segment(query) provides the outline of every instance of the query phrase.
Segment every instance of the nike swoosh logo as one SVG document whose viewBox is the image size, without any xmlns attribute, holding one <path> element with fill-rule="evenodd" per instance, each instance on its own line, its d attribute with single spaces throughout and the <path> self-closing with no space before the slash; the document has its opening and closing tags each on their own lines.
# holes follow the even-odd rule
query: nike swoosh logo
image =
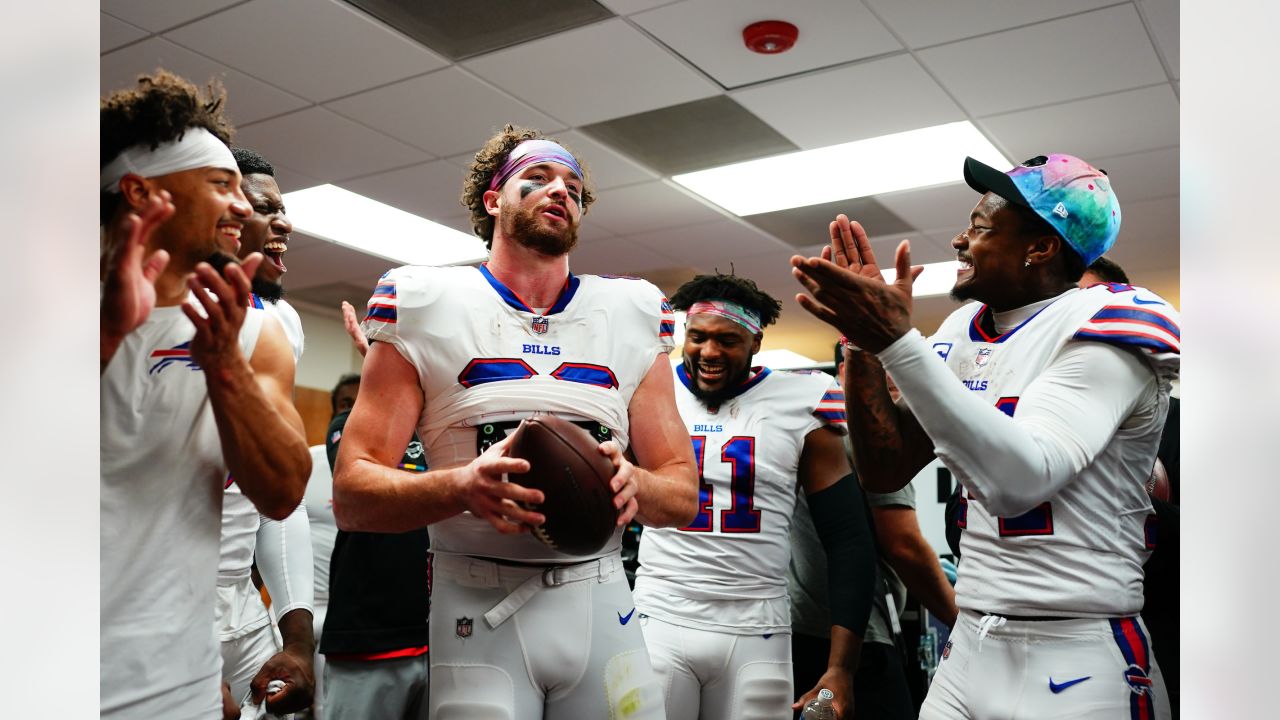
<svg viewBox="0 0 1280 720">
<path fill-rule="evenodd" d="M 635 612 L 635 607 L 629 612 L 625 616 L 619 612 L 618 617 L 620 624 L 625 626 L 632 618 Z"/>
<path fill-rule="evenodd" d="M 1162 304 L 1164 303 L 1159 300 L 1144 300 L 1134 295 L 1133 300 L 1135 304 L 1143 305 Z"/>
<path fill-rule="evenodd" d="M 1060 683 L 1055 683 L 1051 676 L 1049 679 L 1049 687 L 1052 693 L 1057 694 L 1073 686 L 1083 682 L 1091 678 L 1091 676 L 1086 676 L 1084 677 L 1078 678 Z"/>
</svg>

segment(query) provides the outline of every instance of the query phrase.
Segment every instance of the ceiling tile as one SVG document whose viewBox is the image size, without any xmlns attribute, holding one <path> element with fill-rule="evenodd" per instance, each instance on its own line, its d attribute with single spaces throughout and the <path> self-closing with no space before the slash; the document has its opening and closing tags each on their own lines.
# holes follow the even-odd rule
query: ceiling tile
<svg viewBox="0 0 1280 720">
<path fill-rule="evenodd" d="M 586 165 L 593 186 L 597 191 L 657 179 L 658 175 L 607 145 L 603 144 L 579 131 L 575 130 L 555 134 L 557 138 L 567 145 Z"/>
<path fill-rule="evenodd" d="M 276 163 L 272 162 L 276 180 L 282 194 L 316 186 L 324 183 L 322 181 Z"/>
<path fill-rule="evenodd" d="M 1124 209 L 1130 203 L 1177 195 L 1180 191 L 1180 149 L 1176 147 L 1112 157 L 1100 157 L 1092 159 L 1092 164 L 1106 171 Z"/>
<path fill-rule="evenodd" d="M 720 221 L 651 232 L 628 235 L 625 239 L 638 243 L 666 257 L 677 258 L 683 263 L 691 266 L 712 268 L 717 266 L 728 273 L 729 263 L 737 257 L 754 255 L 785 250 L 785 245 L 757 228 L 735 220 L 725 219 Z"/>
<path fill-rule="evenodd" d="M 148 31 L 130 24 L 104 13 L 100 13 L 100 52 L 105 53 L 131 42 L 138 40 L 150 34 Z"/>
<path fill-rule="evenodd" d="M 581 130 L 604 143 L 612 146 L 666 175 L 704 169 L 794 151 L 797 147 L 760 119 L 726 96 L 716 96 L 585 126 Z"/>
<path fill-rule="evenodd" d="M 1008 29 L 1114 4 L 1116 0 L 1073 0 L 1069 4 L 1057 0 L 948 0 L 942 3 L 935 0 L 864 0 L 876 13 L 880 19 L 913 49 Z"/>
<path fill-rule="evenodd" d="M 543 37 L 611 17 L 612 13 L 593 0 L 524 0 L 514 3 L 507 0 L 468 0 L 464 2 L 422 2 L 418 0 L 346 0 L 351 4 L 360 8 L 411 38 L 453 60 L 459 60 Z"/>
<path fill-rule="evenodd" d="M 911 227 L 919 229 L 952 228 L 952 233 L 957 232 L 964 227 L 973 208 L 982 196 L 963 182 L 935 187 L 875 196 L 877 201 Z M 880 232 L 875 228 L 867 227 L 868 232 Z"/>
<path fill-rule="evenodd" d="M 917 56 L 942 84 L 973 114 L 980 116 L 1060 102 L 1167 81 L 1146 31 L 1132 5 L 1127 4 L 920 51 Z M 1017 65 L 1017 72 L 994 72 L 994 68 Z"/>
<path fill-rule="evenodd" d="M 657 7 L 675 2 L 679 2 L 679 0 L 596 0 L 602 5 L 606 7 L 618 15 L 630 15 Z"/>
<path fill-rule="evenodd" d="M 1164 268 L 1175 268 L 1179 266 L 1180 220 L 1180 203 L 1177 197 L 1138 202 L 1122 203 L 1122 215 L 1121 230 L 1115 245 L 1106 255 L 1122 266 L 1131 277 L 1137 270 Z"/>
<path fill-rule="evenodd" d="M 861 222 L 869 233 L 884 234 L 896 234 L 911 231 L 910 225 L 872 198 L 863 197 L 746 216 L 744 220 L 760 228 L 793 247 L 801 248 L 824 243 L 829 240 L 828 227 L 837 214 L 843 213 Z"/>
<path fill-rule="evenodd" d="M 183 0 L 179 2 L 156 2 L 156 0 L 101 0 L 101 10 L 139 27 L 155 32 L 167 30 L 181 24 L 217 11 L 242 0 Z"/>
<path fill-rule="evenodd" d="M 903 55 L 806 75 L 733 92 L 732 97 L 801 148 L 811 149 L 966 119 L 965 114 L 911 56 Z M 821 108 L 821 112 L 797 111 L 803 108 Z M 868 113 L 868 98 L 874 110 Z"/>
<path fill-rule="evenodd" d="M 844 0 L 793 0 L 780 8 L 776 0 L 684 0 L 630 17 L 660 41 L 728 88 L 813 70 L 902 49 L 901 45 L 861 3 Z M 743 29 L 755 22 L 775 19 L 792 23 L 799 30 L 796 45 L 785 53 L 759 54 L 747 49 L 743 37 Z"/>
<path fill-rule="evenodd" d="M 644 271 L 671 266 L 672 260 L 639 244 L 623 238 L 607 238 L 589 242 L 580 243 L 571 253 L 570 265 L 574 273 L 590 274 L 636 275 Z"/>
<path fill-rule="evenodd" d="M 313 107 L 241 128 L 236 135 L 236 143 L 255 149 L 276 161 L 314 178 L 328 182 L 364 175 L 431 159 L 425 153 L 322 108 Z"/>
<path fill-rule="evenodd" d="M 1161 55 L 1172 72 L 1172 77 L 1177 80 L 1180 76 L 1180 6 L 1178 0 L 1137 0 L 1137 6 L 1147 22 Z"/>
<path fill-rule="evenodd" d="M 1064 152 L 1090 159 L 1177 145 L 1179 141 L 1179 105 L 1168 83 L 1157 86 L 980 119 L 977 124 L 1001 147 L 1011 153 L 1016 161 L 1051 152 Z"/>
<path fill-rule="evenodd" d="M 725 217 L 721 213 L 662 181 L 655 181 L 613 189 L 601 193 L 583 220 L 583 224 L 597 224 L 618 235 L 630 234 L 713 221 Z"/>
<path fill-rule="evenodd" d="M 440 68 L 448 64 L 443 58 L 337 0 L 254 0 L 166 34 L 167 38 L 317 103 Z"/>
<path fill-rule="evenodd" d="M 342 187 L 416 215 L 432 220 L 468 214 L 467 210 L 459 201 L 462 189 L 465 173 L 442 159 L 409 167 L 338 183 Z"/>
<path fill-rule="evenodd" d="M 718 92 L 717 88 L 666 50 L 619 18 L 576 29 L 470 60 L 463 64 L 478 74 L 546 113 L 574 126 L 627 115 L 710 96 Z M 588 54 L 590 61 L 584 63 L 584 49 L 598 49 Z"/>
<path fill-rule="evenodd" d="M 506 123 L 552 132 L 564 126 L 457 67 L 449 68 L 328 103 L 326 107 L 438 156 L 449 155 L 480 147 Z"/>
<path fill-rule="evenodd" d="M 162 67 L 199 85 L 203 85 L 213 78 L 219 79 L 227 90 L 227 114 L 235 124 L 241 125 L 284 113 L 306 106 L 309 102 L 159 37 L 154 37 L 104 55 L 100 63 L 100 81 L 103 92 L 133 87 L 139 75 L 152 73 L 157 67 Z"/>
</svg>

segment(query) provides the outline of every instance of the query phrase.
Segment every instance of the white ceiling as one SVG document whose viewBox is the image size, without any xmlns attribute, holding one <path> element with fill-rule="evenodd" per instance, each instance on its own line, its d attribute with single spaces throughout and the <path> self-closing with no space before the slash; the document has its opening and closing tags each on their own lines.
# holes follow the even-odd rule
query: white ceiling
<svg viewBox="0 0 1280 720">
<path fill-rule="evenodd" d="M 666 176 L 576 129 L 585 125 L 724 94 L 797 146 L 810 148 L 964 119 L 972 121 L 1012 160 L 1058 151 L 1079 155 L 1108 170 L 1126 211 L 1120 241 L 1113 254 L 1134 277 L 1177 302 L 1179 227 L 1178 0 L 948 0 L 792 0 L 786 4 L 754 0 L 597 0 L 617 16 L 456 62 L 339 0 L 101 0 L 102 92 L 129 86 L 136 76 L 161 66 L 201 83 L 216 75 L 227 86 L 229 113 L 238 126 L 236 143 L 257 150 L 274 163 L 285 191 L 328 181 L 463 230 L 470 224 L 457 198 L 468 157 L 504 122 L 537 127 L 563 139 L 585 157 L 599 191 L 572 262 L 575 272 L 640 273 L 660 283 L 680 282 L 694 272 L 733 267 L 785 301 L 783 321 L 767 338 L 825 360 L 833 334 L 798 308 L 786 262 L 794 247 L 682 190 Z M 909 236 L 925 260 L 947 259 L 949 238 L 961 227 L 976 196 L 962 184 L 876 197 L 914 231 L 875 240 L 884 249 Z M 339 283 L 370 288 L 386 262 L 300 236 L 288 257 L 290 291 Z M 765 18 L 788 20 L 801 30 L 796 48 L 776 56 L 753 55 L 742 45 L 741 28 Z M 929 331 L 953 306 L 942 298 L 917 305 L 918 325 Z M 815 247 L 827 230 L 814 227 Z"/>
</svg>

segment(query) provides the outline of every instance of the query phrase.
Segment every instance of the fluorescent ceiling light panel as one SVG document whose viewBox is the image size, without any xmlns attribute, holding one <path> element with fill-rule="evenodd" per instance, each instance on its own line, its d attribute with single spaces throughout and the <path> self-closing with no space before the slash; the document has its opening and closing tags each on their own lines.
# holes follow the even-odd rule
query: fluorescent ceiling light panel
<svg viewBox="0 0 1280 720">
<path fill-rule="evenodd" d="M 291 222 L 297 230 L 324 240 L 401 264 L 442 266 L 468 264 L 484 260 L 488 255 L 483 242 L 478 238 L 333 185 L 327 184 L 285 194 L 283 198 Z"/>
<path fill-rule="evenodd" d="M 1013 166 L 968 120 L 936 126 L 673 176 L 673 180 L 732 213 L 742 216 L 963 181 L 963 161 L 967 155 L 999 169 Z"/>
<path fill-rule="evenodd" d="M 763 366 L 778 370 L 799 369 L 809 369 L 817 367 L 820 363 L 816 360 L 807 357 L 787 349 L 772 349 L 758 352 L 753 357 L 751 362 L 753 366 Z"/>
<path fill-rule="evenodd" d="M 922 297 L 944 295 L 948 294 L 955 285 L 957 273 L 960 265 L 958 261 L 941 262 L 924 264 L 924 270 L 916 279 L 912 287 L 913 297 Z M 893 283 L 897 277 L 896 269 L 892 267 L 881 271 L 886 282 Z"/>
</svg>

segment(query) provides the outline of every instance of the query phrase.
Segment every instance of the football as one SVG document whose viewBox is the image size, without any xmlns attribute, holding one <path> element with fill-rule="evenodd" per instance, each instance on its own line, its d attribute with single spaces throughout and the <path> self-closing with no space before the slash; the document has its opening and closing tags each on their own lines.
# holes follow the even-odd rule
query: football
<svg viewBox="0 0 1280 720">
<path fill-rule="evenodd" d="M 545 516 L 546 522 L 532 529 L 534 536 L 552 548 L 567 554 L 588 555 L 601 549 L 614 533 L 617 514 L 610 485 L 615 470 L 609 458 L 598 451 L 598 442 L 584 429 L 566 420 L 553 416 L 543 415 L 525 419 L 512 434 L 507 455 L 527 460 L 531 467 L 528 473 L 509 475 L 510 481 L 542 491 L 546 499 L 539 505 L 523 504 L 526 509 L 537 511 Z"/>
</svg>

